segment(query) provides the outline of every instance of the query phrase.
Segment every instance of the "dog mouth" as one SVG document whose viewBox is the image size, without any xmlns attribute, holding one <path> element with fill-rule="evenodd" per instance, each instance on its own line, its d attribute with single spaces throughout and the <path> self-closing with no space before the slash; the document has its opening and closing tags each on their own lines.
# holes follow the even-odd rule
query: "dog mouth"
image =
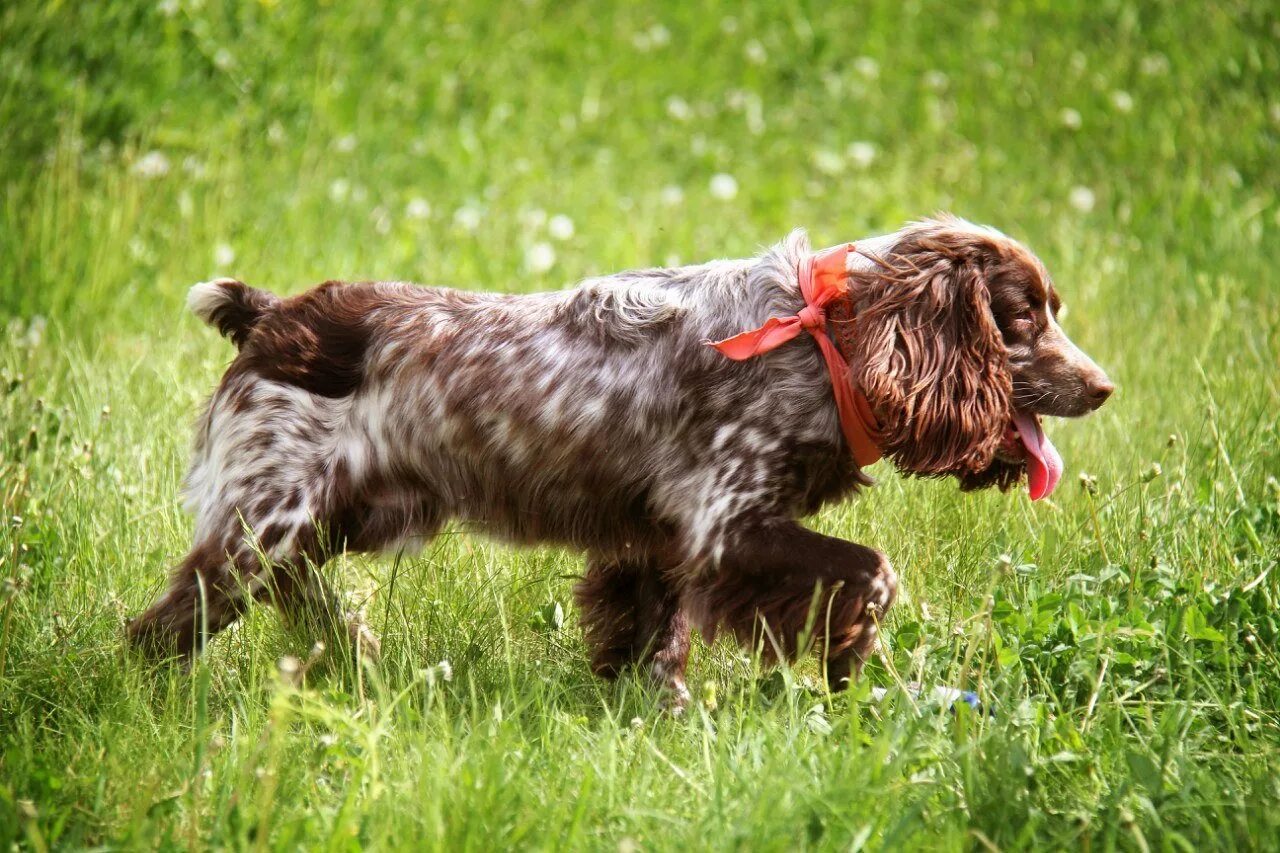
<svg viewBox="0 0 1280 853">
<path fill-rule="evenodd" d="M 1039 417 L 1034 413 L 1016 410 L 1007 426 L 997 454 L 1002 460 L 1012 463 L 1024 462 L 1027 470 L 1029 493 L 1032 500 L 1039 500 L 1050 495 L 1059 483 L 1064 467 L 1062 457 L 1044 432 Z"/>
</svg>

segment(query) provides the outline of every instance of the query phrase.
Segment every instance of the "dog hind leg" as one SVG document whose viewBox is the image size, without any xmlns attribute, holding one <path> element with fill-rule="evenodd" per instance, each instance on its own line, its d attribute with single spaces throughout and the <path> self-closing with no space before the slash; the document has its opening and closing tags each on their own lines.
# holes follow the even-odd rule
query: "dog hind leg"
<svg viewBox="0 0 1280 853">
<path fill-rule="evenodd" d="M 684 679 L 690 644 L 689 623 L 681 607 L 679 590 L 665 578 L 661 562 L 648 558 L 620 560 L 590 559 L 584 578 L 575 586 L 574 595 L 581 612 L 580 620 L 591 655 L 592 671 L 605 678 L 617 678 L 626 667 L 647 668 L 649 677 L 666 693 L 666 704 L 675 711 L 688 703 L 689 693 Z"/>
</svg>

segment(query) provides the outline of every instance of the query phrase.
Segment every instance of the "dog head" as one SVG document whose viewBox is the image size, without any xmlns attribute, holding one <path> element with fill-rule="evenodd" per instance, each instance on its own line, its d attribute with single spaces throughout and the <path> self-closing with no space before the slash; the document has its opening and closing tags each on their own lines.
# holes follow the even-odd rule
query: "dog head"
<svg viewBox="0 0 1280 853">
<path fill-rule="evenodd" d="M 1060 300 L 1046 269 L 1028 249 L 995 230 L 949 217 L 910 225 L 898 233 L 866 243 L 861 256 L 851 255 L 850 272 L 855 309 L 851 338 L 856 342 L 849 366 L 883 428 L 882 449 L 901 471 L 915 476 L 957 476 L 965 490 L 995 485 L 1004 490 L 1028 474 L 1033 499 L 1051 493 L 1062 473 L 1062 461 L 1041 427 L 1040 416 L 1076 417 L 1097 409 L 1115 389 L 1105 373 L 1067 337 L 1057 321 Z"/>
</svg>

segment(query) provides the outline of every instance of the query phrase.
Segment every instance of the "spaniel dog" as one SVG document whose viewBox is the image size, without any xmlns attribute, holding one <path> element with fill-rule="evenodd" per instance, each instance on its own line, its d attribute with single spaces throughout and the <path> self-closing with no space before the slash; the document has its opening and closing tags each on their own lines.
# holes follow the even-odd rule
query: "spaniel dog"
<svg viewBox="0 0 1280 853">
<path fill-rule="evenodd" d="M 189 657 L 257 600 L 273 601 L 288 618 L 307 618 L 365 654 L 377 654 L 378 641 L 359 618 L 347 613 L 318 570 L 329 555 L 424 540 L 455 518 L 517 543 L 557 542 L 586 552 L 586 569 L 575 591 L 594 673 L 613 678 L 628 666 L 642 669 L 680 706 L 692 627 L 709 640 L 722 630 L 770 659 L 817 652 L 832 689 L 847 685 L 874 647 L 878 624 L 896 596 L 896 575 L 881 551 L 808 530 L 798 520 L 870 483 L 858 464 L 882 454 L 907 476 L 956 477 L 962 489 L 1011 486 L 1028 474 L 1033 498 L 1053 489 L 1062 461 L 1041 429 L 1039 416 L 1077 417 L 1099 407 L 1114 388 L 1101 369 L 1070 341 L 1056 321 L 1060 297 L 1034 254 L 996 230 L 945 216 L 849 246 L 839 257 L 833 302 L 815 310 L 804 276 L 814 256 L 801 230 L 758 257 L 592 278 L 567 291 L 503 296 L 390 282 L 330 283 L 285 299 L 226 278 L 193 287 L 188 306 L 240 348 L 199 421 L 186 493 L 196 520 L 193 548 L 172 573 L 167 591 L 128 627 L 132 641 L 155 657 Z M 811 336 L 732 358 L 708 343 L 796 315 Z M 841 396 L 854 392 L 875 455 L 855 457 Z M 840 365 L 823 364 L 829 342 L 838 344 Z"/>
</svg>

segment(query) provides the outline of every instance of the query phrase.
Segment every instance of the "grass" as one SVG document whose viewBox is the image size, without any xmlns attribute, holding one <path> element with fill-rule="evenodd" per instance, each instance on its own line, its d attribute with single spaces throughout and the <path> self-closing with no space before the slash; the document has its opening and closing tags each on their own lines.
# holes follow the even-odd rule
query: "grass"
<svg viewBox="0 0 1280 853">
<path fill-rule="evenodd" d="M 19 2 L 0 8 L 0 770 L 0 844 L 34 849 L 91 847 L 761 849 L 830 848 L 1276 848 L 1280 832 L 1280 425 L 1280 238 L 1280 21 L 1268 2 L 959 4 L 709 4 L 443 3 L 392 11 L 363 3 Z M 152 674 L 124 651 L 122 621 L 147 603 L 190 534 L 177 498 L 192 418 L 232 351 L 181 309 L 188 284 L 223 271 L 290 293 L 327 278 L 381 277 L 509 290 L 541 290 L 620 268 L 746 254 L 804 224 L 820 245 L 890 229 L 940 208 L 993 224 L 1027 241 L 1046 260 L 1069 304 L 1066 328 L 1117 380 L 1121 392 L 1095 417 L 1051 426 L 1073 477 L 1052 500 L 1032 506 L 1022 494 L 961 495 L 950 483 L 904 481 L 886 470 L 873 493 L 811 520 L 818 528 L 886 550 L 905 585 L 886 626 L 884 653 L 851 695 L 829 698 L 814 689 L 812 665 L 769 674 L 726 645 L 694 649 L 692 713 L 669 719 L 639 683 L 604 684 L 590 677 L 568 594 L 580 558 L 554 549 L 514 551 L 454 530 L 419 554 L 332 564 L 383 636 L 385 665 L 357 672 L 315 667 L 299 683 L 277 664 L 311 647 L 263 609 L 219 641 L 191 674 Z M 894 686 L 907 679 L 976 689 L 991 714 L 939 713 Z M 731 201 L 709 191 L 719 173 L 737 181 Z M 573 236 L 551 237 L 548 216 L 569 216 Z"/>
</svg>

